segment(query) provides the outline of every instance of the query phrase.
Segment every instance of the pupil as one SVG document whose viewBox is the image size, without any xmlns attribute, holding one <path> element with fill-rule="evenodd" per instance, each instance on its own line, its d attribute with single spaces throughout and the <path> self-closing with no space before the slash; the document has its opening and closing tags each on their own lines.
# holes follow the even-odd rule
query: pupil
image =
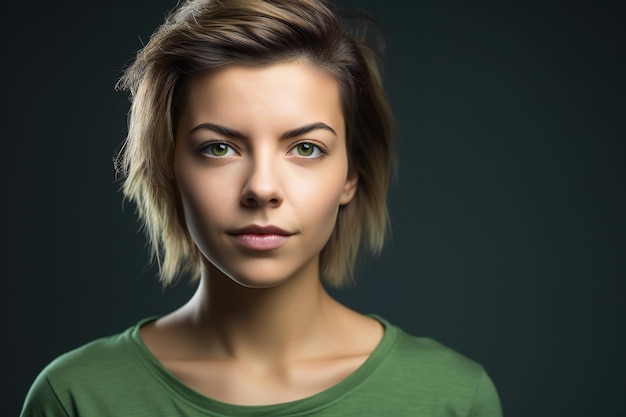
<svg viewBox="0 0 626 417">
<path fill-rule="evenodd" d="M 217 155 L 224 155 L 226 152 L 226 146 L 223 144 L 215 144 L 214 147 L 214 153 Z"/>
<path fill-rule="evenodd" d="M 301 154 L 306 155 L 310 155 L 312 152 L 312 145 L 307 143 L 304 143 L 300 145 Z"/>
</svg>

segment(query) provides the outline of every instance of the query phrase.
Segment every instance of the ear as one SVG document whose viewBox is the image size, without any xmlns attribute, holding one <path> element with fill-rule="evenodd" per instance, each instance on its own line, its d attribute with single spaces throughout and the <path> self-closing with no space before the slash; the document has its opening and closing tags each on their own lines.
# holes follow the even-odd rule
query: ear
<svg viewBox="0 0 626 417">
<path fill-rule="evenodd" d="M 356 193 L 358 186 L 358 174 L 355 170 L 351 169 L 348 174 L 346 179 L 342 193 L 340 199 L 340 205 L 345 205 L 349 203 L 353 198 Z"/>
</svg>

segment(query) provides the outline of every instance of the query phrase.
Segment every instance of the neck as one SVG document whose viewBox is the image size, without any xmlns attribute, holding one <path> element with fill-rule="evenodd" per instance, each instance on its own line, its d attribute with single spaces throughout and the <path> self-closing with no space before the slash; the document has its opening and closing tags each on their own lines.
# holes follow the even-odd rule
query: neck
<svg viewBox="0 0 626 417">
<path fill-rule="evenodd" d="M 204 345 L 226 357 L 236 358 L 243 357 L 275 361 L 292 357 L 305 353 L 312 346 L 311 340 L 319 340 L 320 332 L 330 324 L 331 310 L 336 309 L 338 304 L 329 296 L 321 284 L 316 269 L 271 288 L 248 288 L 237 283 L 209 264 L 204 268 L 200 284 L 195 294 L 187 305 L 181 310 L 200 336 Z"/>
</svg>

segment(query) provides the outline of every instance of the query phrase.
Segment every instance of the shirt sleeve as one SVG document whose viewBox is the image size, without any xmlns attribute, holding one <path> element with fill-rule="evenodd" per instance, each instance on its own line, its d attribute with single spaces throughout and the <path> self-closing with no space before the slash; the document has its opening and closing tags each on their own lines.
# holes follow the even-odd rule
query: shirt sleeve
<svg viewBox="0 0 626 417">
<path fill-rule="evenodd" d="M 71 417 L 62 405 L 58 398 L 45 373 L 43 372 L 36 378 L 27 395 L 21 412 L 19 417 Z"/>
<path fill-rule="evenodd" d="M 476 389 L 472 406 L 468 417 L 503 417 L 500 400 L 495 386 L 485 371 L 484 370 Z"/>
</svg>

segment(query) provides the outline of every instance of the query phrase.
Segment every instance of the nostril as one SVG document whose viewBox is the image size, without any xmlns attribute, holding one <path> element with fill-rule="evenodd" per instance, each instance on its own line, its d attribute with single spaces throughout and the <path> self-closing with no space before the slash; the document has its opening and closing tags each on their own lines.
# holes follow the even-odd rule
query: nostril
<svg viewBox="0 0 626 417">
<path fill-rule="evenodd" d="M 247 197 L 242 200 L 244 205 L 251 207 L 254 207 L 259 205 L 257 200 L 255 198 L 251 197 Z"/>
<path fill-rule="evenodd" d="M 282 190 L 274 172 L 268 167 L 261 169 L 252 170 L 241 192 L 241 204 L 247 207 L 255 208 L 268 206 L 279 206 L 283 198 Z"/>
</svg>

